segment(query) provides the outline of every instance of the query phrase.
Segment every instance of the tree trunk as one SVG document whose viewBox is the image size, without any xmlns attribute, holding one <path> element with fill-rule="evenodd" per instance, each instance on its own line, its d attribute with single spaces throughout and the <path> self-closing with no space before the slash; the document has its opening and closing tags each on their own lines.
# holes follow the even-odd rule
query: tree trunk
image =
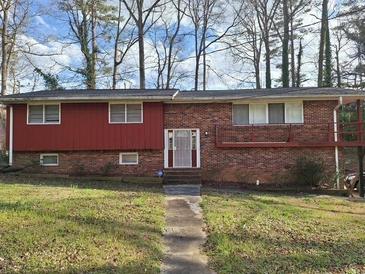
<svg viewBox="0 0 365 274">
<path fill-rule="evenodd" d="M 96 87 L 96 71 L 97 51 L 96 31 L 96 22 L 97 18 L 96 11 L 95 0 L 92 3 L 91 24 L 92 22 L 91 29 L 91 35 L 92 41 L 91 48 L 92 53 L 91 54 L 90 74 L 89 78 L 88 87 L 90 89 L 95 89 Z"/>
<path fill-rule="evenodd" d="M 327 87 L 331 87 L 332 85 L 332 67 L 331 48 L 330 37 L 328 21 L 328 17 L 326 17 L 326 26 L 325 45 L 325 67 L 324 84 L 323 86 Z"/>
<path fill-rule="evenodd" d="M 300 87 L 301 83 L 301 70 L 302 60 L 303 51 L 302 44 L 302 40 L 300 40 L 299 47 L 299 49 L 297 57 L 297 64 L 296 81 L 296 87 Z"/>
<path fill-rule="evenodd" d="M 8 19 L 8 11 L 6 7 L 3 11 L 3 18 L 2 39 L 1 43 L 2 43 L 1 70 L 1 95 L 5 95 L 7 90 L 8 70 L 8 57 L 9 59 L 8 52 L 8 29 L 7 31 L 9 17 Z"/>
<path fill-rule="evenodd" d="M 206 55 L 205 42 L 204 42 L 203 59 L 203 91 L 207 90 L 206 89 L 207 77 L 207 72 Z"/>
<path fill-rule="evenodd" d="M 139 71 L 140 85 L 140 89 L 145 89 L 145 63 L 144 38 L 144 33 L 143 14 L 143 5 L 139 5 L 141 6 L 138 6 L 138 20 L 137 25 L 138 31 L 138 35 L 139 55 Z"/>
<path fill-rule="evenodd" d="M 199 80 L 199 70 L 200 54 L 198 52 L 198 33 L 197 26 L 195 26 L 195 36 L 194 34 L 195 42 L 195 55 L 196 53 L 195 60 L 195 71 L 194 86 L 194 90 L 196 91 L 198 90 Z"/>
<path fill-rule="evenodd" d="M 266 79 L 265 80 L 266 84 L 266 88 L 269 89 L 271 88 L 271 62 L 270 57 L 271 59 L 271 53 L 268 33 L 264 36 L 266 36 L 264 44 L 265 44 L 265 53 L 266 51 L 265 58 L 266 71 L 265 75 Z"/>
<path fill-rule="evenodd" d="M 282 45 L 282 83 L 283 87 L 289 87 L 289 52 L 288 48 L 289 44 L 289 19 L 288 4 L 288 0 L 283 0 L 283 17 L 284 31 Z"/>
<path fill-rule="evenodd" d="M 335 53 L 336 55 L 336 73 L 337 83 L 337 87 L 341 87 L 342 86 L 341 79 L 340 63 L 339 56 L 339 49 L 336 49 Z"/>
<path fill-rule="evenodd" d="M 327 26 L 326 21 L 328 24 L 328 0 L 322 0 L 322 10 L 321 23 L 320 44 L 319 50 L 318 67 L 318 78 L 317 83 L 318 87 L 322 87 L 323 85 L 323 70 L 324 54 L 325 42 L 326 38 Z"/>
<path fill-rule="evenodd" d="M 292 17 L 290 21 L 291 26 L 290 31 L 290 43 L 291 61 L 291 77 L 292 85 L 290 86 L 295 87 L 296 85 L 296 76 L 295 57 L 294 37 L 294 32 L 293 19 Z"/>
</svg>

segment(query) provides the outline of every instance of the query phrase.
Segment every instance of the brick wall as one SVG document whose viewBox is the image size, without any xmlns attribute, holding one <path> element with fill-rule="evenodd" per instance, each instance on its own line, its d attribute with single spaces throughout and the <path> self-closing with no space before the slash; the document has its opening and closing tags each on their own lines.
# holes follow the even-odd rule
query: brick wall
<svg viewBox="0 0 365 274">
<path fill-rule="evenodd" d="M 14 153 L 14 165 L 17 167 L 28 167 L 23 171 L 27 172 L 40 173 L 66 174 L 75 175 L 97 175 L 120 176 L 126 175 L 141 176 L 154 176 L 157 171 L 163 168 L 163 151 L 139 151 L 139 161 L 138 165 L 119 165 L 119 151 L 103 151 L 69 152 L 63 152 L 59 153 L 59 166 L 51 167 L 53 166 L 40 166 L 40 153 L 32 152 Z"/>
<path fill-rule="evenodd" d="M 166 104 L 164 107 L 164 126 L 166 129 L 183 128 L 199 128 L 201 132 L 201 164 L 203 180 L 210 181 L 224 181 L 254 183 L 258 180 L 263 183 L 290 183 L 290 171 L 298 157 L 308 155 L 318 157 L 324 161 L 328 173 L 334 174 L 335 170 L 335 163 L 334 148 L 250 148 L 220 149 L 215 146 L 215 125 L 232 125 L 232 108 L 230 103 L 226 104 Z M 304 123 L 326 123 L 333 122 L 333 110 L 337 103 L 336 101 L 306 101 L 304 104 Z M 315 138 L 311 132 L 302 130 L 295 134 L 301 134 L 307 138 Z"/>
</svg>

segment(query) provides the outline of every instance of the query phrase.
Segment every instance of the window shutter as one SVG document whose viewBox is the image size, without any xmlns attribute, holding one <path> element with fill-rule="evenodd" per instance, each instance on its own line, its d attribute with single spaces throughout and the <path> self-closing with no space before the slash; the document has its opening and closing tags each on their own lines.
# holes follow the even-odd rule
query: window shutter
<svg viewBox="0 0 365 274">
<path fill-rule="evenodd" d="M 115 123 L 125 123 L 125 104 L 111 104 L 110 107 L 110 122 Z"/>
<path fill-rule="evenodd" d="M 269 123 L 272 124 L 283 124 L 285 119 L 284 118 L 285 115 L 284 110 L 284 104 L 282 103 L 273 103 L 268 105 L 269 111 Z"/>
<path fill-rule="evenodd" d="M 234 104 L 233 107 L 233 124 L 236 125 L 245 125 L 249 124 L 249 105 L 247 104 Z"/>
<path fill-rule="evenodd" d="M 45 105 L 45 123 L 58 123 L 59 121 L 59 105 Z"/>
<path fill-rule="evenodd" d="M 28 108 L 29 108 L 28 119 L 28 123 L 43 123 L 43 105 L 29 105 Z"/>
<path fill-rule="evenodd" d="M 286 118 L 286 123 L 303 123 L 303 106 L 302 102 L 291 102 L 285 104 Z"/>
<path fill-rule="evenodd" d="M 127 122 L 130 123 L 138 123 L 142 121 L 142 105 L 140 104 L 127 104 Z"/>
</svg>

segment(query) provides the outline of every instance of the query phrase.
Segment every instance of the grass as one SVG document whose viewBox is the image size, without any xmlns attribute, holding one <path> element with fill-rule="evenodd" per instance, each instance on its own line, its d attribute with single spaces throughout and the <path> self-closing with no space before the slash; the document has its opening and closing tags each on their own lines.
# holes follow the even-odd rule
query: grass
<svg viewBox="0 0 365 274">
<path fill-rule="evenodd" d="M 160 187 L 138 185 L 116 182 L 71 181 L 62 179 L 26 179 L 7 177 L 1 177 L 0 182 L 0 273 L 134 273 L 159 273 L 160 262 L 162 257 L 162 231 L 164 222 L 163 195 Z"/>
<path fill-rule="evenodd" d="M 225 194 L 210 192 L 204 194 L 202 205 L 209 235 L 205 248 L 206 252 L 210 258 L 210 265 L 219 273 L 365 273 L 365 203 L 350 201 L 345 199 L 325 196 L 298 196 L 279 194 L 265 194 L 252 192 L 244 194 Z"/>
</svg>

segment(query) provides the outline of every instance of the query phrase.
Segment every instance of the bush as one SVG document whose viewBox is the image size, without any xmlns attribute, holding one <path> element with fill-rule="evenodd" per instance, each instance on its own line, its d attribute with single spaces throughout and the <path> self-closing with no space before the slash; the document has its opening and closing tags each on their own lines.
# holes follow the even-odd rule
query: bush
<svg viewBox="0 0 365 274">
<path fill-rule="evenodd" d="M 314 187 L 319 187 L 325 179 L 325 170 L 323 161 L 318 159 L 307 157 L 299 157 L 296 161 L 296 163 L 292 171 L 295 179 L 298 183 L 309 186 Z"/>
</svg>

